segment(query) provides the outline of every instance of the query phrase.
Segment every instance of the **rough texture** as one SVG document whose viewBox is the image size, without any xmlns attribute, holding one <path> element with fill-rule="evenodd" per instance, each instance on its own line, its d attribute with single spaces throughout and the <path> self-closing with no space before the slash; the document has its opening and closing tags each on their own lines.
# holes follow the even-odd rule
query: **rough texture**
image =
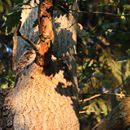
<svg viewBox="0 0 130 130">
<path fill-rule="evenodd" d="M 5 101 L 4 113 L 6 124 L 6 128 L 10 127 L 15 130 L 79 130 L 79 124 L 76 113 L 75 114 L 74 107 L 74 101 L 72 100 L 74 95 L 73 90 L 72 84 L 64 78 L 64 72 L 63 70 L 59 70 L 54 76 L 47 76 L 43 73 L 42 72 L 42 68 L 41 68 L 35 64 L 33 64 L 25 73 L 20 76 L 17 83 L 15 88 L 11 91 Z"/>
<path fill-rule="evenodd" d="M 76 69 L 76 61 L 74 55 L 76 55 L 76 51 L 77 37 L 77 23 L 75 19 L 71 13 L 67 15 L 60 15 L 63 14 L 59 11 L 54 11 L 54 20 L 53 24 L 55 36 L 54 41 L 54 48 L 53 46 L 54 54 L 55 54 L 57 58 L 61 58 L 65 61 L 68 66 L 70 71 L 73 76 L 73 84 L 78 88 L 77 78 Z"/>
<path fill-rule="evenodd" d="M 4 101 L 4 97 L 2 89 L 0 89 L 0 130 L 2 129 L 3 123 L 3 119 L 2 108 Z"/>
<path fill-rule="evenodd" d="M 21 34 L 22 33 L 32 41 L 36 43 L 37 43 L 38 39 L 39 39 L 38 36 L 39 35 L 38 30 L 38 26 L 32 27 L 36 24 L 33 24 L 36 22 L 37 18 L 37 13 L 38 9 L 37 5 L 38 7 L 37 3 L 39 3 L 39 0 L 30 0 L 30 4 L 24 5 L 23 4 L 23 9 L 21 15 L 21 20 L 20 20 L 22 24 L 20 30 Z M 14 42 L 16 42 L 13 46 L 13 53 L 16 53 L 12 56 L 15 56 L 13 57 L 14 59 L 13 58 L 14 63 L 14 70 L 16 66 L 19 59 L 24 52 L 29 48 L 30 48 L 29 44 L 26 42 L 20 37 L 19 36 L 17 40 L 16 37 Z M 24 0 L 24 4 L 25 3 L 29 0 Z"/>
<path fill-rule="evenodd" d="M 77 112 L 77 89 L 76 66 L 74 56 L 75 52 L 76 40 L 76 29 L 73 23 L 75 18 L 70 14 L 68 19 L 67 15 L 61 15 L 60 11 L 55 18 L 54 27 L 55 33 L 53 47 L 53 61 L 49 62 L 44 68 L 40 67 L 33 62 L 29 65 L 27 65 L 19 75 L 18 73 L 17 82 L 15 87 L 8 95 L 5 100 L 3 111 L 4 119 L 5 125 L 4 123 L 4 128 L 8 130 L 67 130 L 79 130 L 79 124 Z M 38 31 L 33 31 L 32 26 L 34 22 L 37 18 L 37 7 L 32 9 L 24 9 L 22 12 L 22 26 L 20 31 L 27 36 L 33 41 L 36 40 Z M 18 43 L 17 58 L 26 50 L 27 46 L 24 41 L 18 38 Z M 35 0 L 31 0 L 31 3 L 34 3 Z M 58 31 L 56 28 L 59 24 Z M 40 30 L 44 32 L 46 30 Z"/>
</svg>

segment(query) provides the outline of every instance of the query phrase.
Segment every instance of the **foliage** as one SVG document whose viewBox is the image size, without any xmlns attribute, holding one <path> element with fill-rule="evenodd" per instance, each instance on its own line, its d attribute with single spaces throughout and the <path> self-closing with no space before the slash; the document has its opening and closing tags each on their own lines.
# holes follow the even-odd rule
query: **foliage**
<svg viewBox="0 0 130 130">
<path fill-rule="evenodd" d="M 2 74 L 4 75 L 0 76 L 0 88 L 4 89 L 9 88 L 10 88 L 14 87 L 15 81 L 15 75 L 11 72 L 6 73 L 8 74 Z"/>
<path fill-rule="evenodd" d="M 75 0 L 54 0 L 53 4 L 54 2 L 54 9 L 58 9 L 62 11 L 63 14 L 68 14 L 70 11 L 72 5 L 74 1 Z"/>
<path fill-rule="evenodd" d="M 15 7 L 21 3 L 21 7 L 22 5 L 23 0 L 12 0 L 14 1 L 8 0 L 0 0 L 0 32 L 0 72 L 0 88 L 2 88 L 4 89 L 9 87 L 13 87 L 14 85 L 14 81 L 15 79 L 13 74 L 11 70 L 12 48 L 12 42 L 11 42 L 14 30 L 18 23 L 20 18 L 20 10 L 16 10 Z"/>
<path fill-rule="evenodd" d="M 0 12 L 1 16 L 0 14 L 1 19 L 0 24 L 1 25 L 0 32 L 3 32 L 4 30 L 5 35 L 8 35 L 14 32 L 15 28 L 19 21 L 20 20 L 21 8 L 23 4 L 23 0 L 18 0 L 20 1 L 16 0 L 13 0 L 13 3 L 11 0 L 7 0 L 3 1 L 1 0 L 0 3 L 0 7 L 4 8 L 2 9 L 0 9 Z"/>
<path fill-rule="evenodd" d="M 80 18 L 79 22 L 80 22 L 78 29 L 78 73 L 79 85 L 81 89 L 80 93 L 81 97 L 81 117 L 85 114 L 86 120 L 92 119 L 97 121 L 90 125 L 92 125 L 100 121 L 103 117 L 107 115 L 110 110 L 115 107 L 115 103 L 117 103 L 124 97 L 129 95 L 129 92 L 127 91 L 130 74 L 130 54 L 129 50 L 130 46 L 129 44 L 130 38 L 129 40 L 130 13 L 129 2 L 112 0 L 111 1 L 99 0 L 98 2 L 95 0 L 91 1 L 87 1 L 79 0 L 80 10 Z M 101 111 L 104 110 L 104 112 Z"/>
</svg>

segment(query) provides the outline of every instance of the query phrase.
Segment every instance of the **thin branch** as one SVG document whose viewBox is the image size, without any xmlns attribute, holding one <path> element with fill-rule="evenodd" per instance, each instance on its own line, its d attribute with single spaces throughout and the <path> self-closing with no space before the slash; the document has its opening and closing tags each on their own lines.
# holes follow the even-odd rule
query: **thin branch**
<svg viewBox="0 0 130 130">
<path fill-rule="evenodd" d="M 36 45 L 34 45 L 36 44 L 32 42 L 32 41 L 19 31 L 19 30 L 21 26 L 21 22 L 20 22 L 15 32 L 14 36 L 19 36 L 29 44 L 36 52 L 36 53 L 40 55 L 39 51 L 38 50 Z"/>
<path fill-rule="evenodd" d="M 34 43 L 28 38 L 23 34 L 19 32 L 18 35 L 19 36 L 24 40 L 29 43 L 32 48 L 38 53 L 38 50 L 35 44 L 36 43 Z"/>
<path fill-rule="evenodd" d="M 82 100 L 80 101 L 87 102 L 98 97 L 103 96 L 101 95 L 106 94 L 110 92 L 111 91 L 107 90 L 102 93 L 96 94 L 88 98 Z"/>
<path fill-rule="evenodd" d="M 88 27 L 89 29 L 93 34 L 103 45 L 108 46 L 110 45 L 109 41 L 103 36 L 97 36 L 95 32 L 92 30 L 94 30 L 90 23 L 88 23 Z"/>
<path fill-rule="evenodd" d="M 32 41 L 19 31 L 21 26 L 21 20 L 18 25 L 14 34 L 15 39 L 18 35 L 19 36 L 24 40 L 29 43 L 32 48 L 38 53 L 38 50 L 36 45 L 34 45 L 36 44 L 32 42 Z M 15 44 L 16 44 L 16 43 L 15 42 Z"/>
<path fill-rule="evenodd" d="M 120 13 L 120 15 L 115 13 L 105 12 L 97 11 L 91 12 L 79 10 L 70 10 L 70 12 L 80 13 L 93 14 L 98 14 L 107 15 L 119 17 L 122 15 Z M 123 16 L 130 16 L 129 12 L 128 14 L 123 14 Z"/>
<path fill-rule="evenodd" d="M 96 94 L 90 97 L 85 99 L 86 99 L 80 100 L 81 102 L 87 102 L 96 98 L 100 97 L 101 96 L 105 94 L 107 94 L 107 95 L 114 95 L 114 96 L 117 96 L 121 98 L 123 98 L 126 97 L 126 95 L 123 92 L 120 92 L 120 93 L 112 93 L 113 89 L 107 90 L 102 93 Z M 115 88 L 116 89 L 116 88 Z M 127 96 L 128 96 L 128 95 Z"/>
<path fill-rule="evenodd" d="M 21 27 L 22 22 L 20 21 L 14 33 L 14 36 L 17 36 Z"/>
<path fill-rule="evenodd" d="M 85 109 L 84 111 L 79 111 L 79 114 L 85 114 L 86 113 Z"/>
<path fill-rule="evenodd" d="M 81 13 L 92 14 L 100 14 L 113 16 L 118 16 L 119 18 L 120 15 L 114 13 L 106 12 L 102 12 L 98 11 L 94 12 L 82 11 L 77 11 L 77 13 Z M 128 15 L 129 17 L 130 14 L 124 14 L 124 16 Z"/>
</svg>

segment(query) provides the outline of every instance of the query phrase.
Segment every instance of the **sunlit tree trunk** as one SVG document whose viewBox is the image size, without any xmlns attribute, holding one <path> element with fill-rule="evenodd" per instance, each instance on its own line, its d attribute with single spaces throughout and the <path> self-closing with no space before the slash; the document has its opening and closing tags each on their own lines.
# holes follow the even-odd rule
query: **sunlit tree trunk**
<svg viewBox="0 0 130 130">
<path fill-rule="evenodd" d="M 54 29 L 55 34 L 54 41 L 52 48 L 53 51 L 52 62 L 46 66 L 42 67 L 38 65 L 34 62 L 23 70 L 17 78 L 16 84 L 14 88 L 10 91 L 5 100 L 3 111 L 4 119 L 3 117 L 4 122 L 3 126 L 5 129 L 22 130 L 79 130 L 78 111 L 77 98 L 77 94 L 78 90 L 77 90 L 76 65 L 74 57 L 76 53 L 75 45 L 76 47 L 76 22 L 72 14 L 65 15 L 61 15 L 61 11 L 57 11 L 57 14 L 54 10 L 54 17 L 53 21 Z M 26 9 L 23 10 L 22 14 L 22 26 L 21 31 L 26 35 L 33 41 L 37 41 L 38 35 L 31 31 L 32 27 L 31 22 L 36 20 L 37 14 L 37 10 L 35 7 L 33 10 L 29 10 L 29 15 Z M 18 39 L 18 45 L 20 49 L 16 52 L 18 53 L 17 60 L 26 47 L 27 43 L 26 44 L 20 39 Z"/>
</svg>

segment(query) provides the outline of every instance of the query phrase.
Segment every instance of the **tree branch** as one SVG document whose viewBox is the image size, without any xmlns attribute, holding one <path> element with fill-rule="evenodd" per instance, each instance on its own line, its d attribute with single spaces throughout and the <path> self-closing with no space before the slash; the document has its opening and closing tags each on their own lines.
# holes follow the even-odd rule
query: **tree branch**
<svg viewBox="0 0 130 130">
<path fill-rule="evenodd" d="M 19 36 L 24 40 L 29 43 L 29 44 L 38 54 L 38 50 L 36 44 L 34 43 L 23 34 L 19 32 L 18 35 Z"/>
<path fill-rule="evenodd" d="M 83 102 L 87 102 L 101 96 L 104 94 L 105 94 L 109 93 L 109 90 L 107 90 L 102 93 L 96 94 L 88 98 L 82 100 Z"/>
</svg>

